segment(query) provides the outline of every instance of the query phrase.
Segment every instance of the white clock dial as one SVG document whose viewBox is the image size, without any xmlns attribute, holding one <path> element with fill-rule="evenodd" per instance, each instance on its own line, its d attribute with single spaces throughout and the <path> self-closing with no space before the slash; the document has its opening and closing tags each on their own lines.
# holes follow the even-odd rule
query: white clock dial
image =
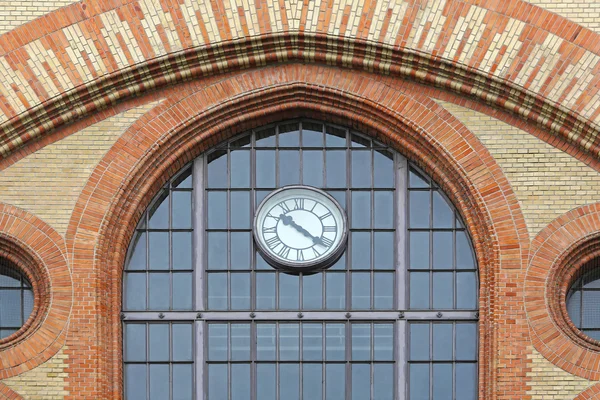
<svg viewBox="0 0 600 400">
<path fill-rule="evenodd" d="M 275 191 L 265 198 L 259 206 L 256 213 L 254 228 L 254 235 L 259 249 L 269 263 L 274 266 L 291 270 L 305 270 L 323 268 L 327 267 L 337 260 L 344 248 L 347 235 L 346 217 L 344 211 L 334 199 L 323 191 L 308 186 L 289 186 Z"/>
</svg>

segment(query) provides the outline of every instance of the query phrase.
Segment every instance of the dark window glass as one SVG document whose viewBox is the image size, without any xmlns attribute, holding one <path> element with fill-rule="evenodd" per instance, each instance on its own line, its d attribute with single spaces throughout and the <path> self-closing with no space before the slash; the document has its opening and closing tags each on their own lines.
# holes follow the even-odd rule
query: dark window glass
<svg viewBox="0 0 600 400">
<path fill-rule="evenodd" d="M 568 291 L 566 299 L 566 307 L 570 318 L 574 325 L 585 334 L 590 337 L 597 340 L 600 336 L 600 258 L 594 258 L 582 266 L 575 280 Z"/>
<path fill-rule="evenodd" d="M 8 336 L 17 331 L 22 327 L 29 317 L 33 309 L 33 292 L 31 284 L 26 276 L 13 263 L 6 259 L 0 258 L 0 340 Z"/>
</svg>

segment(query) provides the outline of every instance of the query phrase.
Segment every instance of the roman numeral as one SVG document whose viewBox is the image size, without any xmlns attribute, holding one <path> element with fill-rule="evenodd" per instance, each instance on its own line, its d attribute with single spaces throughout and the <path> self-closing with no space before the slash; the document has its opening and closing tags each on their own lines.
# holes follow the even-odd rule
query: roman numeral
<svg viewBox="0 0 600 400">
<path fill-rule="evenodd" d="M 283 247 L 277 252 L 279 256 L 284 258 L 288 258 L 288 256 L 290 252 L 290 247 L 283 245 Z"/>
<path fill-rule="evenodd" d="M 266 240 L 266 243 L 269 248 L 273 249 L 278 246 L 281 242 L 278 236 L 275 236 Z"/>
<path fill-rule="evenodd" d="M 331 212 L 327 212 L 327 213 L 321 216 L 319 216 L 320 220 L 323 220 L 329 217 L 330 216 L 332 216 L 332 213 Z"/>
<path fill-rule="evenodd" d="M 281 217 L 275 216 L 269 213 L 266 217 L 268 217 L 272 218 L 278 222 L 279 222 L 280 218 Z"/>
<path fill-rule="evenodd" d="M 276 233 L 276 226 L 271 227 L 267 227 L 263 226 L 263 233 Z"/>
<path fill-rule="evenodd" d="M 282 208 L 284 214 L 289 212 L 290 211 L 291 211 L 289 207 L 286 203 L 287 202 L 283 201 L 278 205 Z"/>
<path fill-rule="evenodd" d="M 318 257 L 322 254 L 316 250 L 315 247 L 312 247 L 313 252 L 315 257 Z"/>
<path fill-rule="evenodd" d="M 335 232 L 337 231 L 337 227 L 334 225 L 330 226 L 323 226 L 323 232 Z"/>
<path fill-rule="evenodd" d="M 325 237 L 321 237 L 320 239 L 324 246 L 329 247 L 333 244 L 333 241 Z"/>
<path fill-rule="evenodd" d="M 295 198 L 294 201 L 294 210 L 304 209 L 304 205 L 305 199 L 301 198 Z"/>
<path fill-rule="evenodd" d="M 305 260 L 303 252 L 303 250 L 297 250 L 297 261 L 303 261 Z"/>
</svg>

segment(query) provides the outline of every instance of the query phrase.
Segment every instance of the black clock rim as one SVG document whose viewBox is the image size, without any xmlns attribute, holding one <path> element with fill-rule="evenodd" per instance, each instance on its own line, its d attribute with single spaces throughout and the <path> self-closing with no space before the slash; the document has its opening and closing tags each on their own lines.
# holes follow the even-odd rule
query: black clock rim
<svg viewBox="0 0 600 400">
<path fill-rule="evenodd" d="M 259 204 L 256 209 L 253 221 L 253 237 L 257 249 L 267 263 L 276 269 L 293 274 L 322 271 L 330 267 L 338 261 L 346 248 L 348 236 L 348 228 L 347 217 L 344 209 L 335 198 L 323 190 L 309 185 L 288 185 L 274 190 L 265 197 Z M 267 201 L 279 193 L 286 191 L 291 189 L 301 189 L 313 191 L 329 199 L 338 209 L 342 217 L 342 238 L 330 255 L 324 259 L 313 262 L 304 263 L 300 265 L 292 261 L 283 261 L 277 260 L 271 257 L 269 252 L 265 249 L 258 237 L 258 218 L 259 212 Z"/>
</svg>

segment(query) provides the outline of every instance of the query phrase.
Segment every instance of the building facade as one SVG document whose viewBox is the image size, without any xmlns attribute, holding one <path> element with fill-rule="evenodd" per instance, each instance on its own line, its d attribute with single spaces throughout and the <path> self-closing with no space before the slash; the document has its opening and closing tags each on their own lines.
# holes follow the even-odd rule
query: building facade
<svg viewBox="0 0 600 400">
<path fill-rule="evenodd" d="M 351 0 L 136 0 L 24 1 L 0 3 L 0 275 L 0 399 L 118 399 L 125 398 L 222 399 L 600 399 L 600 345 L 594 270 L 600 253 L 600 46 L 600 7 L 593 1 Z M 320 188 L 340 205 L 348 219 L 348 241 L 339 261 L 324 272 L 290 274 L 270 268 L 258 251 L 251 222 L 263 198 L 289 184 Z"/>
</svg>

